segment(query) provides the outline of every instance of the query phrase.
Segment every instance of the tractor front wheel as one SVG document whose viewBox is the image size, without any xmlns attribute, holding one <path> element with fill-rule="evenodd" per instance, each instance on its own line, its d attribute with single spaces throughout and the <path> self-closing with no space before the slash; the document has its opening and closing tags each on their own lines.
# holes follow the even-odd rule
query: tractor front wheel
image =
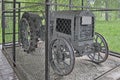
<svg viewBox="0 0 120 80">
<path fill-rule="evenodd" d="M 57 38 L 53 40 L 50 42 L 49 50 L 50 58 L 50 60 L 51 66 L 56 74 L 63 76 L 67 75 L 71 73 L 74 67 L 75 61 L 74 51 L 72 46 L 66 39 L 62 38 Z"/>
</svg>

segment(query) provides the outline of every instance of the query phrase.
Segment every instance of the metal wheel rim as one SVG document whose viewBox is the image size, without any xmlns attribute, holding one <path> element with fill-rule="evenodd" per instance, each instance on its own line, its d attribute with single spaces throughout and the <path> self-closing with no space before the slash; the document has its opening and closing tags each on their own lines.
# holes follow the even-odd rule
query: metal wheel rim
<svg viewBox="0 0 120 80">
<path fill-rule="evenodd" d="M 106 60 L 108 57 L 109 52 L 107 43 L 103 36 L 98 33 L 95 32 L 95 36 L 94 39 L 95 41 L 93 45 L 94 45 L 94 48 L 93 53 L 89 54 L 88 56 L 93 62 L 97 63 L 101 63 L 105 61 L 106 61 Z M 98 49 L 95 48 L 98 47 Z M 100 40 L 101 40 L 101 41 L 100 42 Z"/>
<path fill-rule="evenodd" d="M 51 66 L 56 74 L 64 76 L 70 74 L 72 71 L 74 67 L 75 59 L 73 49 L 71 45 L 64 39 L 60 38 L 56 39 L 55 39 L 51 42 L 50 49 L 50 60 Z M 60 62 L 58 61 L 62 59 L 58 59 L 59 57 L 57 55 L 59 54 L 60 57 L 59 49 L 58 51 L 59 48 L 61 50 L 62 48 L 63 52 L 64 50 L 63 46 L 65 47 L 66 44 L 70 52 L 71 53 L 69 53 L 68 52 L 66 56 L 65 52 L 64 55 L 65 53 L 64 57 L 67 57 L 66 61 L 64 59 L 62 63 L 62 61 Z M 62 41 L 63 41 L 64 45 L 61 47 L 60 46 L 62 42 L 58 42 L 60 43 L 58 44 L 57 45 L 56 47 L 58 48 L 57 50 L 56 48 L 56 52 L 58 53 L 53 53 L 53 47 L 56 45 L 54 44 L 58 41 Z M 69 64 L 68 64 L 65 62 L 69 60 L 67 59 L 70 58 Z M 62 51 L 61 54 L 63 54 Z M 69 57 L 67 55 L 70 54 L 69 55 Z M 57 58 L 56 59 L 56 60 L 53 59 Z"/>
</svg>

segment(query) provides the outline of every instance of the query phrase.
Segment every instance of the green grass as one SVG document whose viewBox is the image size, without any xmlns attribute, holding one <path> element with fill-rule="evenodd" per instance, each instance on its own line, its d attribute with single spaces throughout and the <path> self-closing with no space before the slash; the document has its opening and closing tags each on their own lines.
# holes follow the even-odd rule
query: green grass
<svg viewBox="0 0 120 80">
<path fill-rule="evenodd" d="M 104 36 L 108 43 L 109 47 L 109 48 L 111 51 L 120 52 L 120 41 L 119 43 L 120 39 L 120 21 L 107 21 L 109 22 L 105 21 L 96 21 L 95 31 L 98 32 Z"/>
<path fill-rule="evenodd" d="M 12 22 L 13 18 L 8 18 L 10 17 L 6 18 L 6 24 L 5 29 L 5 33 L 13 33 L 13 20 Z M 13 40 L 13 34 L 6 34 L 5 37 L 5 42 L 12 42 Z M 0 24 L 0 43 L 2 43 L 2 29 Z M 16 32 L 18 32 L 18 24 L 16 24 Z M 18 39 L 18 34 L 16 34 L 16 42 Z"/>
</svg>

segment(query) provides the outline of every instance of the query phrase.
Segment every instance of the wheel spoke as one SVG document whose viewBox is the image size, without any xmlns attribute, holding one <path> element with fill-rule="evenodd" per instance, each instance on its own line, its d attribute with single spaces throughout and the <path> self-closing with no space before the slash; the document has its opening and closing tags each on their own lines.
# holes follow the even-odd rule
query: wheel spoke
<svg viewBox="0 0 120 80">
<path fill-rule="evenodd" d="M 57 70 L 62 74 L 63 74 L 61 67 L 58 65 L 56 65 Z"/>
<path fill-rule="evenodd" d="M 63 62 L 65 70 L 65 72 L 68 70 L 70 65 L 68 65 L 64 60 Z"/>
<path fill-rule="evenodd" d="M 98 52 L 99 56 L 98 54 L 99 60 L 102 59 L 103 60 L 105 58 L 102 57 L 100 52 Z"/>
<path fill-rule="evenodd" d="M 104 59 L 100 54 L 99 57 L 103 60 Z"/>
<path fill-rule="evenodd" d="M 58 75 L 67 75 L 73 70 L 74 64 L 75 59 L 73 58 L 74 56 L 73 48 L 72 48 L 70 44 L 69 46 L 69 43 L 64 39 L 60 39 L 62 38 L 58 39 L 52 40 L 54 41 L 50 43 L 52 44 L 51 47 L 53 47 L 49 49 L 52 49 L 49 51 L 51 51 L 50 55 L 51 59 L 50 57 L 51 61 L 51 65 L 52 67 Z"/>
<path fill-rule="evenodd" d="M 97 44 L 98 40 L 97 42 L 98 39 L 98 36 L 96 35 L 95 41 Z"/>
<path fill-rule="evenodd" d="M 68 67 L 69 66 L 71 65 L 68 64 L 64 61 L 63 60 L 64 65 Z"/>
<path fill-rule="evenodd" d="M 100 56 L 99 58 L 100 54 L 98 51 L 98 61 L 100 60 Z"/>
<path fill-rule="evenodd" d="M 102 45 L 103 41 L 101 39 L 100 45 Z"/>
<path fill-rule="evenodd" d="M 95 53 L 92 53 L 89 55 L 92 59 L 93 61 L 95 58 Z M 92 54 L 93 54 L 93 55 L 92 56 Z"/>
<path fill-rule="evenodd" d="M 95 32 L 95 33 L 94 37 L 95 35 L 94 40 L 93 46 L 94 48 L 94 54 L 89 55 L 89 58 L 93 61 L 97 63 L 101 63 L 105 61 L 108 57 L 108 47 L 106 41 L 103 36 L 98 33 Z"/>
</svg>

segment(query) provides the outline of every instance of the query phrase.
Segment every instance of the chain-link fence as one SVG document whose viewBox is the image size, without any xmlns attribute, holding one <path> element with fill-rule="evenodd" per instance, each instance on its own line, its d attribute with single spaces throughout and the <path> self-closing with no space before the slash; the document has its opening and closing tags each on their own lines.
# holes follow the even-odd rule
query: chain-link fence
<svg viewBox="0 0 120 80">
<path fill-rule="evenodd" d="M 47 62 L 50 64 L 46 65 L 46 61 L 45 50 L 46 46 L 44 46 L 47 44 L 49 45 L 54 37 L 58 36 L 61 37 L 63 35 L 67 36 L 65 38 L 72 35 L 72 34 L 79 34 L 79 32 L 71 31 L 71 29 L 76 30 L 78 31 L 79 27 L 77 30 L 74 26 L 79 26 L 81 23 L 78 21 L 76 21 L 76 18 L 71 17 L 67 17 L 64 15 L 61 17 L 56 19 L 53 17 L 55 17 L 54 13 L 58 11 L 61 11 L 61 16 L 63 11 L 63 13 L 67 10 L 69 14 L 73 11 L 77 11 L 79 12 L 82 10 L 88 10 L 86 11 L 92 10 L 96 17 L 95 25 L 97 25 L 97 27 L 95 27 L 95 31 L 102 33 L 102 35 L 104 35 L 110 46 L 110 50 L 114 50 L 114 48 L 111 46 L 116 46 L 118 49 L 119 45 L 118 44 L 114 45 L 112 44 L 120 39 L 118 38 L 119 34 L 120 33 L 112 34 L 112 30 L 114 32 L 120 29 L 113 27 L 107 27 L 106 28 L 102 25 L 100 24 L 106 24 L 106 26 L 108 26 L 109 22 L 107 22 L 107 24 L 99 20 L 103 20 L 104 19 L 99 17 L 102 16 L 109 14 L 105 12 L 100 12 L 105 10 L 101 8 L 100 7 L 100 11 L 98 8 L 93 8 L 98 4 L 94 5 L 95 2 L 89 2 L 95 0 L 51 0 L 47 2 L 49 3 L 44 3 L 45 1 L 40 0 L 42 1 L 30 2 L 31 1 L 26 2 L 21 2 L 23 1 L 16 2 L 16 6 L 15 10 L 16 10 L 15 14 L 16 22 L 14 20 L 14 13 L 13 8 L 14 6 L 12 1 L 4 1 L 2 8 L 4 12 L 2 13 L 3 19 L 2 17 L 3 23 L 2 21 L 3 35 L 3 52 L 4 50 L 11 61 L 11 62 L 15 64 L 15 70 L 21 80 L 45 80 L 45 75 L 46 75 L 50 78 L 47 80 L 97 80 L 97 77 L 101 76 L 103 74 L 114 67 L 119 64 L 120 60 L 110 56 L 107 61 L 99 65 L 94 63 L 90 61 L 90 59 L 86 56 L 81 57 L 81 55 L 74 54 L 75 58 L 75 62 L 73 61 L 75 63 L 69 62 L 69 58 L 73 60 L 74 60 L 72 55 L 70 57 L 71 52 L 77 53 L 77 50 L 72 49 L 70 44 L 69 46 L 69 42 L 70 41 L 66 42 L 68 40 L 64 40 L 60 38 L 53 41 L 56 41 L 52 48 L 59 51 L 55 51 L 54 53 L 60 53 L 61 50 L 66 51 L 66 55 L 52 55 L 48 54 L 50 59 L 47 60 L 50 60 L 51 55 L 54 59 L 57 58 L 55 62 L 60 62 L 61 65 L 61 61 L 65 60 L 65 56 L 67 56 L 66 62 L 70 63 L 71 64 L 66 64 L 60 67 L 67 66 L 69 67 L 65 67 L 63 68 L 73 68 L 73 71 L 65 76 L 56 74 L 55 70 L 54 69 L 51 65 L 50 61 Z M 45 14 L 47 14 L 45 10 L 45 5 L 49 6 L 48 7 L 49 16 L 46 17 Z M 46 37 L 45 35 L 46 31 L 48 31 L 48 43 L 45 42 Z M 46 27 L 45 18 L 48 18 L 48 30 L 45 29 L 47 29 Z M 65 72 L 70 69 L 66 69 L 66 70 L 58 68 L 61 69 L 59 70 L 64 70 L 64 73 Z M 46 47 L 49 47 L 48 52 L 50 52 L 50 45 Z M 74 41 L 77 39 L 75 35 L 74 36 Z M 116 48 L 115 51 L 119 52 L 120 51 Z M 69 66 L 73 64 L 74 64 L 74 69 L 73 67 Z M 75 23 L 79 22 L 80 24 L 77 25 Z M 108 34 L 111 34 L 110 37 L 108 37 Z M 15 30 L 15 35 L 13 34 L 14 32 L 13 30 Z M 59 63 L 57 63 L 57 68 L 59 65 Z M 119 26 L 116 23 L 115 26 Z M 54 33 L 54 30 L 58 32 Z M 107 31 L 105 30 L 110 30 L 111 32 Z M 56 35 L 59 34 L 60 32 L 60 36 L 58 35 Z M 56 24 L 56 28 L 55 30 L 55 26 Z M 52 36 L 55 34 L 56 36 Z M 57 41 L 61 40 L 61 42 Z M 111 41 L 115 41 L 113 42 L 111 43 Z M 15 52 L 14 50 L 13 48 L 15 48 Z M 114 37 L 114 40 L 110 40 L 113 39 Z M 71 39 L 67 39 L 70 40 L 71 42 Z M 57 49 L 55 48 L 60 47 Z M 98 46 L 100 46 L 99 43 Z M 102 1 L 101 4 L 103 3 Z M 111 14 L 112 16 L 112 11 Z M 88 18 L 91 19 L 93 18 Z M 15 28 L 14 26 L 15 23 Z M 15 60 L 14 58 L 15 55 Z M 15 42 L 14 41 L 15 38 Z"/>
</svg>

